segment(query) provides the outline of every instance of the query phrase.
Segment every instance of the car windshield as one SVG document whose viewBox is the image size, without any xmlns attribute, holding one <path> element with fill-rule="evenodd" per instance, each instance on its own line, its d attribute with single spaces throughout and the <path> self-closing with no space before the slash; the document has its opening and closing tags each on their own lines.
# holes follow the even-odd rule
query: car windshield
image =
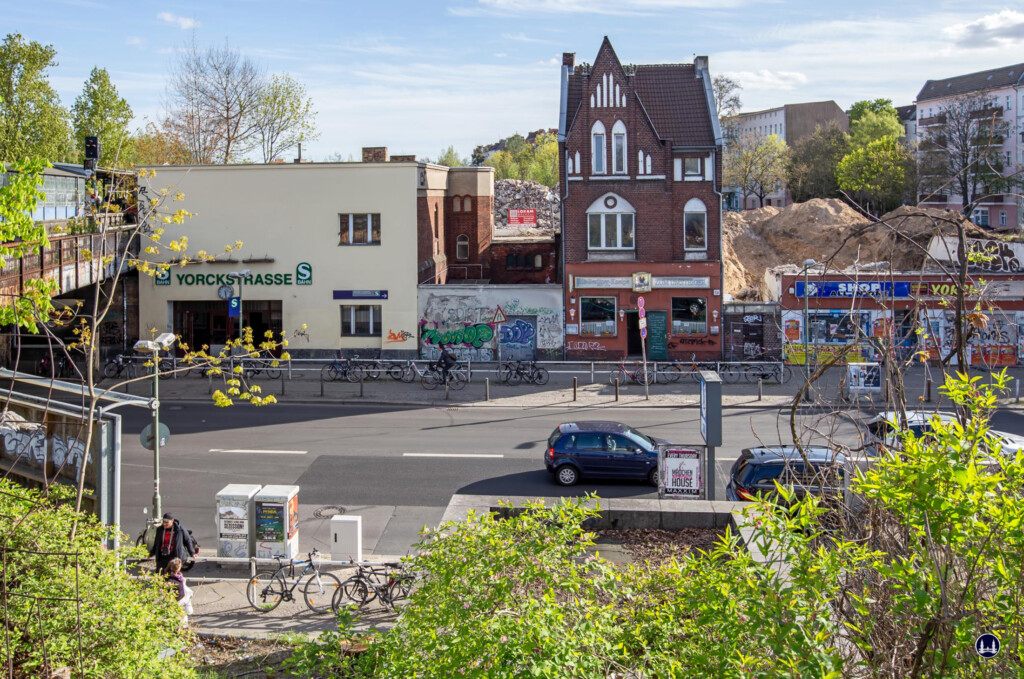
<svg viewBox="0 0 1024 679">
<path fill-rule="evenodd" d="M 548 440 L 548 444 L 549 448 L 554 447 L 556 443 L 559 439 L 561 435 L 561 431 L 560 426 L 553 431 Z"/>
<path fill-rule="evenodd" d="M 653 439 L 643 434 L 631 427 L 626 426 L 624 431 L 626 435 L 641 443 L 647 447 L 653 447 L 656 445 Z"/>
</svg>

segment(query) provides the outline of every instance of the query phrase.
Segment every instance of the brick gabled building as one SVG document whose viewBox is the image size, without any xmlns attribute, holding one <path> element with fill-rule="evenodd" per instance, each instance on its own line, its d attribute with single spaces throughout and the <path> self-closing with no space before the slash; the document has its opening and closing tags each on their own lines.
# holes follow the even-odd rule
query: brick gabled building
<svg viewBox="0 0 1024 679">
<path fill-rule="evenodd" d="M 698 56 L 693 64 L 622 66 L 606 36 L 592 66 L 575 64 L 575 54 L 563 54 L 559 138 L 565 280 L 566 357 L 570 358 L 615 359 L 642 352 L 638 298 L 645 298 L 649 358 L 711 359 L 721 357 L 721 201 L 722 137 L 715 109 L 707 58 Z"/>
</svg>

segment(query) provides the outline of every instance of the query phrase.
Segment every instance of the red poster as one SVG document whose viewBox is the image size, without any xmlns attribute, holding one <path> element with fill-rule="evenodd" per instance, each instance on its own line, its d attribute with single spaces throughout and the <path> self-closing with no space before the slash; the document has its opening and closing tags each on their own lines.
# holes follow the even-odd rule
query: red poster
<svg viewBox="0 0 1024 679">
<path fill-rule="evenodd" d="M 509 209 L 508 214 L 508 226 L 532 227 L 536 226 L 536 209 Z"/>
</svg>

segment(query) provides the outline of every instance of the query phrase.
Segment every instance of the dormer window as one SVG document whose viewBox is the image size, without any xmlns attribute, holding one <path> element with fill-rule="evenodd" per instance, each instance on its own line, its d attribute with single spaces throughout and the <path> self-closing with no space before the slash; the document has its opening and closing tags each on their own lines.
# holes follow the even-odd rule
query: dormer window
<svg viewBox="0 0 1024 679">
<path fill-rule="evenodd" d="M 621 120 L 616 122 L 613 128 L 613 172 L 616 174 L 627 174 L 627 165 L 626 156 L 627 150 L 626 129 L 624 124 Z"/>
<path fill-rule="evenodd" d="M 605 129 L 602 123 L 599 121 L 594 123 L 592 130 L 592 174 L 606 174 L 606 161 L 605 154 L 606 150 L 605 139 Z"/>
</svg>

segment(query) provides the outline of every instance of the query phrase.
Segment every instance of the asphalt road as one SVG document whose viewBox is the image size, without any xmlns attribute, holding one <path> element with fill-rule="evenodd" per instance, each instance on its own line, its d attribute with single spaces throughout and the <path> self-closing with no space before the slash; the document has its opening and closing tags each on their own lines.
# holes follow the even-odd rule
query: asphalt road
<svg viewBox="0 0 1024 679">
<path fill-rule="evenodd" d="M 559 422 L 605 418 L 626 422 L 647 433 L 679 443 L 701 443 L 697 408 L 604 408 L 596 409 L 414 408 L 282 404 L 261 408 L 238 406 L 225 409 L 198 403 L 163 403 L 161 418 L 171 429 L 171 438 L 161 455 L 161 491 L 164 507 L 181 517 L 203 543 L 213 545 L 214 495 L 227 483 L 299 484 L 301 504 L 352 507 L 394 506 L 423 508 L 424 521 L 438 516 L 453 494 L 564 496 L 592 492 L 601 497 L 656 497 L 655 489 L 645 484 L 586 480 L 569 489 L 555 485 L 543 467 L 542 456 L 547 437 Z M 788 412 L 730 407 L 724 412 L 723 445 L 717 452 L 716 476 L 717 498 L 724 499 L 723 489 L 731 466 L 742 447 L 790 441 Z M 142 508 L 150 506 L 152 491 L 152 453 L 142 448 L 137 435 L 149 420 L 146 412 L 123 409 L 122 523 L 129 532 L 143 523 Z M 857 429 L 850 419 L 861 416 L 855 412 L 832 416 L 804 415 L 800 423 L 817 433 L 808 442 L 822 443 L 830 435 L 857 446 Z M 1024 414 L 1008 411 L 997 414 L 994 427 L 1024 434 Z"/>
</svg>

